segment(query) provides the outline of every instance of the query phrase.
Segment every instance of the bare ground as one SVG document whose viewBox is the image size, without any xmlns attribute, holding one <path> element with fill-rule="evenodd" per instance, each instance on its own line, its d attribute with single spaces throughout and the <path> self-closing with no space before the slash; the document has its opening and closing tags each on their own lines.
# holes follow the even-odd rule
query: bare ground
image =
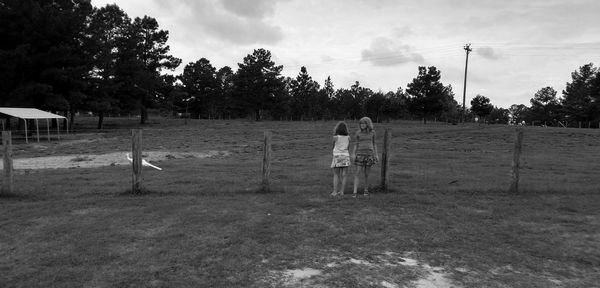
<svg viewBox="0 0 600 288">
<path fill-rule="evenodd" d="M 105 166 L 126 165 L 130 165 L 130 161 L 127 158 L 126 154 L 131 152 L 122 151 L 104 154 L 77 154 L 57 156 L 51 156 L 24 158 L 13 159 L 13 165 L 14 169 L 22 170 L 35 169 L 81 168 L 92 168 Z M 226 157 L 231 154 L 227 151 L 186 152 L 158 151 L 145 151 L 142 156 L 144 160 L 155 164 L 160 162 L 174 159 L 193 158 L 219 158 Z M 3 168 L 3 163 L 0 163 L 0 168 Z"/>
</svg>

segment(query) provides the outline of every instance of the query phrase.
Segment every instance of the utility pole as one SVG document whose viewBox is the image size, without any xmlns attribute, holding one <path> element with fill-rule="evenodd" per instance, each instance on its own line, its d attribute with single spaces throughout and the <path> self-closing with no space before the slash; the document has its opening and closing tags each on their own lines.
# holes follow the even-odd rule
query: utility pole
<svg viewBox="0 0 600 288">
<path fill-rule="evenodd" d="M 470 48 L 471 44 L 467 44 L 463 47 L 466 52 L 465 74 L 464 79 L 463 96 L 462 113 L 461 121 L 464 125 L 465 119 L 465 105 L 466 91 L 467 75 L 468 59 L 469 53 L 473 50 Z"/>
</svg>

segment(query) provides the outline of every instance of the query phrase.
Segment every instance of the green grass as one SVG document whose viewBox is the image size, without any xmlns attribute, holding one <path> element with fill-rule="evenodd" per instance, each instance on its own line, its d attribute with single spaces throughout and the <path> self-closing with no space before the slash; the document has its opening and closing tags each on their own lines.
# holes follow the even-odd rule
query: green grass
<svg viewBox="0 0 600 288">
<path fill-rule="evenodd" d="M 600 211 L 598 130 L 539 128 L 526 127 L 524 140 L 521 194 L 508 194 L 514 128 L 502 126 L 468 126 L 422 125 L 414 122 L 376 123 L 380 152 L 384 127 L 393 128 L 391 194 L 374 193 L 370 199 L 331 199 L 330 132 L 336 122 L 281 122 L 193 121 L 188 125 L 165 120 L 144 127 L 144 150 L 192 151 L 231 150 L 232 156 L 221 159 L 176 159 L 159 163 L 163 171 L 144 169 L 145 195 L 135 196 L 125 193 L 131 186 L 130 166 L 112 166 L 89 169 L 24 170 L 15 175 L 15 195 L 0 197 L 0 287 L 303 287 L 381 287 L 381 280 L 403 287 L 427 276 L 419 268 L 384 264 L 407 256 L 443 270 L 457 287 L 595 287 L 600 281 Z M 72 134 L 60 143 L 15 144 L 16 157 L 115 152 L 130 149 L 128 129 L 108 129 L 101 133 Z M 273 194 L 259 193 L 262 133 L 266 129 L 273 130 Z M 284 276 L 286 269 L 321 269 L 322 274 L 300 282 L 289 282 Z M 373 168 L 371 186 L 377 185 L 380 169 Z M 351 262 L 351 258 L 376 264 L 370 267 Z M 88 139 L 84 146 L 69 141 Z M 356 123 L 349 121 L 350 127 L 356 129 Z"/>
</svg>

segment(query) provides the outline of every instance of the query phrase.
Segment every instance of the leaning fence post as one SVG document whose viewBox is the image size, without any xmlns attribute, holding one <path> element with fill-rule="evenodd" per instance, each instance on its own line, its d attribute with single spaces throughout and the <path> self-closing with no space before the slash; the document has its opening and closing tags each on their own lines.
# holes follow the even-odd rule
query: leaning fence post
<svg viewBox="0 0 600 288">
<path fill-rule="evenodd" d="M 516 138 L 514 146 L 514 151 L 512 165 L 511 179 L 510 192 L 514 193 L 518 193 L 519 179 L 520 160 L 520 156 L 522 148 L 523 133 L 523 129 L 519 127 L 516 130 Z"/>
<path fill-rule="evenodd" d="M 142 186 L 142 129 L 132 129 L 132 189 L 132 193 L 137 194 L 141 192 Z"/>
<path fill-rule="evenodd" d="M 263 158 L 262 165 L 262 192 L 271 192 L 270 185 L 271 161 L 271 143 L 272 135 L 271 131 L 268 130 L 264 132 Z"/>
<path fill-rule="evenodd" d="M 5 174 L 2 192 L 4 193 L 13 194 L 13 178 L 14 173 L 13 171 L 12 148 L 12 138 L 11 131 L 2 131 L 2 139 L 4 151 L 3 162 L 4 176 Z"/>
<path fill-rule="evenodd" d="M 383 148 L 381 168 L 381 187 L 384 192 L 389 192 L 389 172 L 390 164 L 389 157 L 390 159 L 391 136 L 392 138 L 391 132 L 391 128 L 386 128 L 385 130 Z"/>
</svg>

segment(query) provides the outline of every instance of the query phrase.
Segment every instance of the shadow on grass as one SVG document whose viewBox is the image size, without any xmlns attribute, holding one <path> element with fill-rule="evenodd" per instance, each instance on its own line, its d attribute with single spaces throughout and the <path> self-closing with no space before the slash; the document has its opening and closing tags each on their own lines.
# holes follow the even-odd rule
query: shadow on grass
<svg viewBox="0 0 600 288">
<path fill-rule="evenodd" d="M 164 192 L 147 189 L 141 189 L 137 192 L 133 192 L 133 190 L 132 189 L 128 189 L 124 191 L 116 194 L 118 196 L 129 197 L 133 197 L 154 196 L 171 196 L 175 194 L 171 192 Z"/>
<path fill-rule="evenodd" d="M 237 194 L 243 193 L 244 194 L 250 193 L 261 194 L 277 194 L 286 193 L 285 188 L 277 186 L 272 186 L 268 188 L 261 186 L 257 187 L 256 187 L 237 192 Z"/>
<path fill-rule="evenodd" d="M 16 193 L 12 192 L 14 193 L 0 193 L 0 200 L 6 199 L 7 200 L 23 201 L 28 200 L 44 200 L 44 198 L 40 196 L 30 194 L 26 194 Z"/>
<path fill-rule="evenodd" d="M 157 196 L 163 197 L 178 196 L 196 196 L 200 197 L 211 196 L 216 196 L 223 197 L 239 195 L 253 195 L 251 194 L 268 195 L 285 194 L 286 192 L 284 187 L 275 186 L 267 190 L 261 186 L 259 187 L 253 187 L 233 189 L 226 192 L 218 189 L 212 190 L 201 189 L 203 190 L 173 191 L 165 191 L 143 188 L 139 192 L 135 193 L 130 189 L 113 194 L 118 197 L 134 197 Z"/>
</svg>

